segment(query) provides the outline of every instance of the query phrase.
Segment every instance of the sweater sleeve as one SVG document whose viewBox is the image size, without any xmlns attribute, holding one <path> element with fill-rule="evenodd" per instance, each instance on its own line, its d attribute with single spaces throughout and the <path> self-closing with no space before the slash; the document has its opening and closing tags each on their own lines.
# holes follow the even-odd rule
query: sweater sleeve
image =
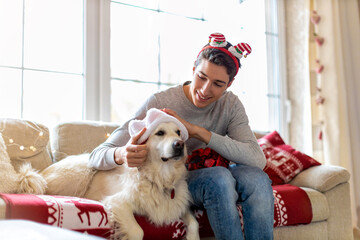
<svg viewBox="0 0 360 240">
<path fill-rule="evenodd" d="M 214 150 L 227 159 L 236 163 L 252 166 L 258 167 L 262 169 L 266 166 L 266 160 L 264 155 L 249 125 L 249 121 L 242 103 L 239 100 L 232 104 L 228 114 L 229 116 L 229 121 L 226 135 L 224 136 L 214 132 L 211 132 L 212 134 L 208 147 Z"/>
<path fill-rule="evenodd" d="M 128 130 L 128 125 L 131 120 L 136 119 L 143 119 L 146 115 L 147 110 L 151 108 L 156 106 L 156 100 L 155 96 L 151 96 L 140 108 L 131 118 L 120 127 L 115 130 L 111 135 L 105 142 L 101 144 L 92 151 L 89 158 L 89 166 L 99 170 L 109 170 L 114 168 L 118 166 L 115 161 L 114 158 L 115 151 L 117 147 L 122 147 L 126 145 L 130 138 Z"/>
<path fill-rule="evenodd" d="M 211 139 L 208 145 L 209 148 L 213 149 L 225 158 L 232 161 L 236 163 L 257 167 L 262 169 L 265 167 L 266 161 L 263 153 L 257 143 L 250 140 L 241 142 L 230 138 L 227 136 L 222 136 L 213 132 L 212 133 Z"/>
</svg>

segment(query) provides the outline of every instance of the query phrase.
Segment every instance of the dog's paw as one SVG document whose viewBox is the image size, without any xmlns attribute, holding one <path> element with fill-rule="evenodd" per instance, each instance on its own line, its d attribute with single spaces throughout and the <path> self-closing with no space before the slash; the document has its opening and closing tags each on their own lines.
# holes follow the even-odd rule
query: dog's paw
<svg viewBox="0 0 360 240">
<path fill-rule="evenodd" d="M 192 233 L 187 233 L 186 238 L 186 240 L 200 240 L 200 237 L 198 232 L 194 233 L 196 232 Z"/>
<path fill-rule="evenodd" d="M 134 226 L 129 229 L 128 228 L 127 235 L 129 240 L 142 240 L 144 235 L 144 233 L 141 227 L 136 225 Z"/>
<path fill-rule="evenodd" d="M 129 231 L 125 231 L 122 229 L 117 228 L 111 237 L 111 239 L 131 240 L 142 240 L 144 235 L 142 228 L 141 231 L 136 233 L 129 233 Z"/>
<path fill-rule="evenodd" d="M 200 237 L 198 236 L 186 236 L 186 240 L 200 240 Z"/>
<path fill-rule="evenodd" d="M 184 221 L 187 226 L 187 230 L 186 239 L 189 240 L 200 240 L 199 231 L 199 224 L 195 217 L 194 217 L 190 211 L 187 211 L 184 217 Z"/>
<path fill-rule="evenodd" d="M 112 223 L 116 226 L 114 235 L 116 239 L 121 238 L 119 239 L 126 240 L 142 240 L 144 236 L 144 233 L 142 229 L 139 225 L 134 217 L 132 208 L 130 204 L 123 198 L 121 194 L 115 194 L 117 195 L 110 196 L 104 199 L 102 202 L 105 208 L 109 213 L 109 218 Z"/>
<path fill-rule="evenodd" d="M 184 239 L 189 240 L 200 240 L 199 231 L 199 226 L 197 222 L 191 222 L 193 223 L 189 223 L 191 224 L 187 226 L 187 231 L 186 238 Z"/>
</svg>

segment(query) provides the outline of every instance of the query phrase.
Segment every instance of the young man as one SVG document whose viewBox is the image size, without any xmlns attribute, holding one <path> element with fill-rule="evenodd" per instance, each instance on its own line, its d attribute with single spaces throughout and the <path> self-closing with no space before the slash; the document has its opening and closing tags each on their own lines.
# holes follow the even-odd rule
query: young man
<svg viewBox="0 0 360 240">
<path fill-rule="evenodd" d="M 195 63 L 193 81 L 166 90 L 152 95 L 135 114 L 132 119 L 143 119 L 150 108 L 158 108 L 175 117 L 183 123 L 189 132 L 189 139 L 186 143 L 189 155 L 195 150 L 202 148 L 209 148 L 219 153 L 222 157 L 235 163 L 227 168 L 223 167 L 212 167 L 189 171 L 188 182 L 189 188 L 196 206 L 205 208 L 216 239 L 220 240 L 245 239 L 273 239 L 273 230 L 274 208 L 273 195 L 270 180 L 262 170 L 267 162 L 248 124 L 248 118 L 241 102 L 237 96 L 227 90 L 231 85 L 240 66 L 240 57 L 251 52 L 251 48 L 246 44 L 240 44 L 233 46 L 227 42 L 222 34 L 211 34 L 209 43 L 200 52 Z M 144 130 L 131 139 L 128 130 L 128 121 L 122 126 L 115 130 L 108 140 L 96 148 L 92 153 L 89 160 L 93 167 L 104 170 L 113 168 L 124 163 L 131 167 L 139 167 L 146 160 L 147 152 L 146 146 L 135 144 L 138 138 L 143 134 Z M 239 214 L 236 203 L 241 203 L 244 223 L 244 237 L 242 232 Z"/>
</svg>

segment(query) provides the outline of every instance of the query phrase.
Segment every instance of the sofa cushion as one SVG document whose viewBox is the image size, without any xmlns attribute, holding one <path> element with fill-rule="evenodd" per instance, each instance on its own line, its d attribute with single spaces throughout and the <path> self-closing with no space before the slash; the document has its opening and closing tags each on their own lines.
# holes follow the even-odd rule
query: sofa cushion
<svg viewBox="0 0 360 240">
<path fill-rule="evenodd" d="M 52 131 L 51 136 L 51 143 L 53 151 L 53 157 L 55 162 L 60 160 L 70 155 L 74 155 L 91 152 L 93 149 L 105 141 L 115 129 L 119 127 L 119 125 L 115 123 L 102 122 L 92 121 L 75 121 L 73 122 L 67 122 L 58 124 Z"/>
<path fill-rule="evenodd" d="M 116 229 L 117 226 L 111 226 L 108 222 L 108 217 L 103 206 L 100 202 L 82 198 L 61 196 L 20 194 L 0 194 L 0 219 L 4 218 L 9 219 L 25 219 L 82 232 L 86 231 L 90 234 L 105 237 L 109 237 L 111 229 Z M 286 226 L 311 223 L 312 216 L 311 204 L 317 200 L 310 202 L 308 195 L 303 189 L 288 184 L 273 186 L 274 202 L 274 227 Z M 186 228 L 184 224 L 181 220 L 177 221 L 169 225 L 158 227 L 151 223 L 144 216 L 135 216 L 137 221 L 144 231 L 145 235 L 144 239 L 182 239 L 186 233 Z M 201 237 L 210 237 L 214 236 L 205 210 L 195 209 L 194 213 L 200 227 L 199 231 Z M 238 207 L 240 218 L 242 219 L 241 205 L 238 203 Z M 324 204 L 320 201 L 316 201 L 320 204 Z M 315 218 L 320 220 L 320 217 Z"/>
<path fill-rule="evenodd" d="M 6 205 L 5 201 L 1 198 L 0 199 L 0 220 L 5 219 L 6 217 Z"/>
<path fill-rule="evenodd" d="M 24 219 L 59 227 L 87 233 L 93 235 L 113 239 L 113 234 L 117 226 L 113 226 L 108 220 L 108 215 L 104 207 L 100 202 L 83 198 L 62 196 L 40 195 L 8 194 L 0 194 L 6 203 L 6 219 Z M 156 226 L 150 222 L 143 216 L 135 216 L 136 220 L 144 231 L 144 240 L 159 239 L 183 239 L 186 233 L 186 227 L 182 220 L 175 221 L 168 225 L 160 226 Z"/>
<path fill-rule="evenodd" d="M 312 208 L 312 213 L 313 217 L 312 218 L 312 222 L 316 222 L 321 221 L 328 219 L 328 218 L 330 214 L 329 205 L 326 196 L 322 193 L 313 189 L 309 188 L 301 187 L 306 193 L 308 196 L 310 200 Z"/>
<path fill-rule="evenodd" d="M 291 146 L 286 144 L 278 133 L 275 131 L 271 133 L 264 136 L 257 140 L 262 149 L 265 155 L 267 162 L 264 170 L 269 176 L 272 181 L 272 184 L 275 185 L 287 183 L 291 181 L 295 176 L 304 170 L 312 166 L 321 165 L 316 160 L 305 154 L 301 152 L 296 150 Z"/>
<path fill-rule="evenodd" d="M 30 163 L 34 169 L 41 170 L 52 164 L 51 153 L 49 139 L 49 131 L 47 127 L 41 124 L 32 121 L 17 119 L 4 118 L 0 118 L 0 131 L 2 133 L 7 149 L 12 164 L 15 168 L 17 170 L 26 162 Z"/>
<path fill-rule="evenodd" d="M 13 193 L 17 192 L 18 184 L 17 178 L 17 174 L 12 164 L 11 163 L 10 158 L 6 150 L 6 146 L 2 137 L 1 131 L 0 133 L 0 192 L 7 193 Z"/>
<path fill-rule="evenodd" d="M 70 229 L 81 232 L 86 232 L 93 235 L 107 237 L 111 228 L 109 223 L 108 218 L 103 206 L 98 202 L 92 200 L 69 197 L 44 195 L 18 194 L 0 194 L 0 195 L 6 203 L 6 219 L 20 219 L 29 220 L 62 228 Z"/>
<path fill-rule="evenodd" d="M 307 224 L 311 222 L 313 217 L 312 209 L 312 205 L 308 195 L 304 190 L 298 187 L 288 184 L 273 186 L 274 202 L 274 227 L 295 225 L 300 224 Z"/>
</svg>

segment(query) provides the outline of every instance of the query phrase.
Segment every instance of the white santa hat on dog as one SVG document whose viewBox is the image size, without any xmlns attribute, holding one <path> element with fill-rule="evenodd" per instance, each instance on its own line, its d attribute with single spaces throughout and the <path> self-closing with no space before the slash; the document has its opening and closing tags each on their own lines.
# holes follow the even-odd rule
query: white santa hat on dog
<svg viewBox="0 0 360 240">
<path fill-rule="evenodd" d="M 175 123 L 179 128 L 180 132 L 181 139 L 185 142 L 188 138 L 188 132 L 185 126 L 177 119 L 160 110 L 155 108 L 152 108 L 147 111 L 146 117 L 142 120 L 131 120 L 128 127 L 130 136 L 132 137 L 136 135 L 144 128 L 146 128 L 146 132 L 142 135 L 138 141 L 138 144 L 144 143 L 149 137 L 150 135 L 160 123 L 171 122 Z"/>
</svg>

